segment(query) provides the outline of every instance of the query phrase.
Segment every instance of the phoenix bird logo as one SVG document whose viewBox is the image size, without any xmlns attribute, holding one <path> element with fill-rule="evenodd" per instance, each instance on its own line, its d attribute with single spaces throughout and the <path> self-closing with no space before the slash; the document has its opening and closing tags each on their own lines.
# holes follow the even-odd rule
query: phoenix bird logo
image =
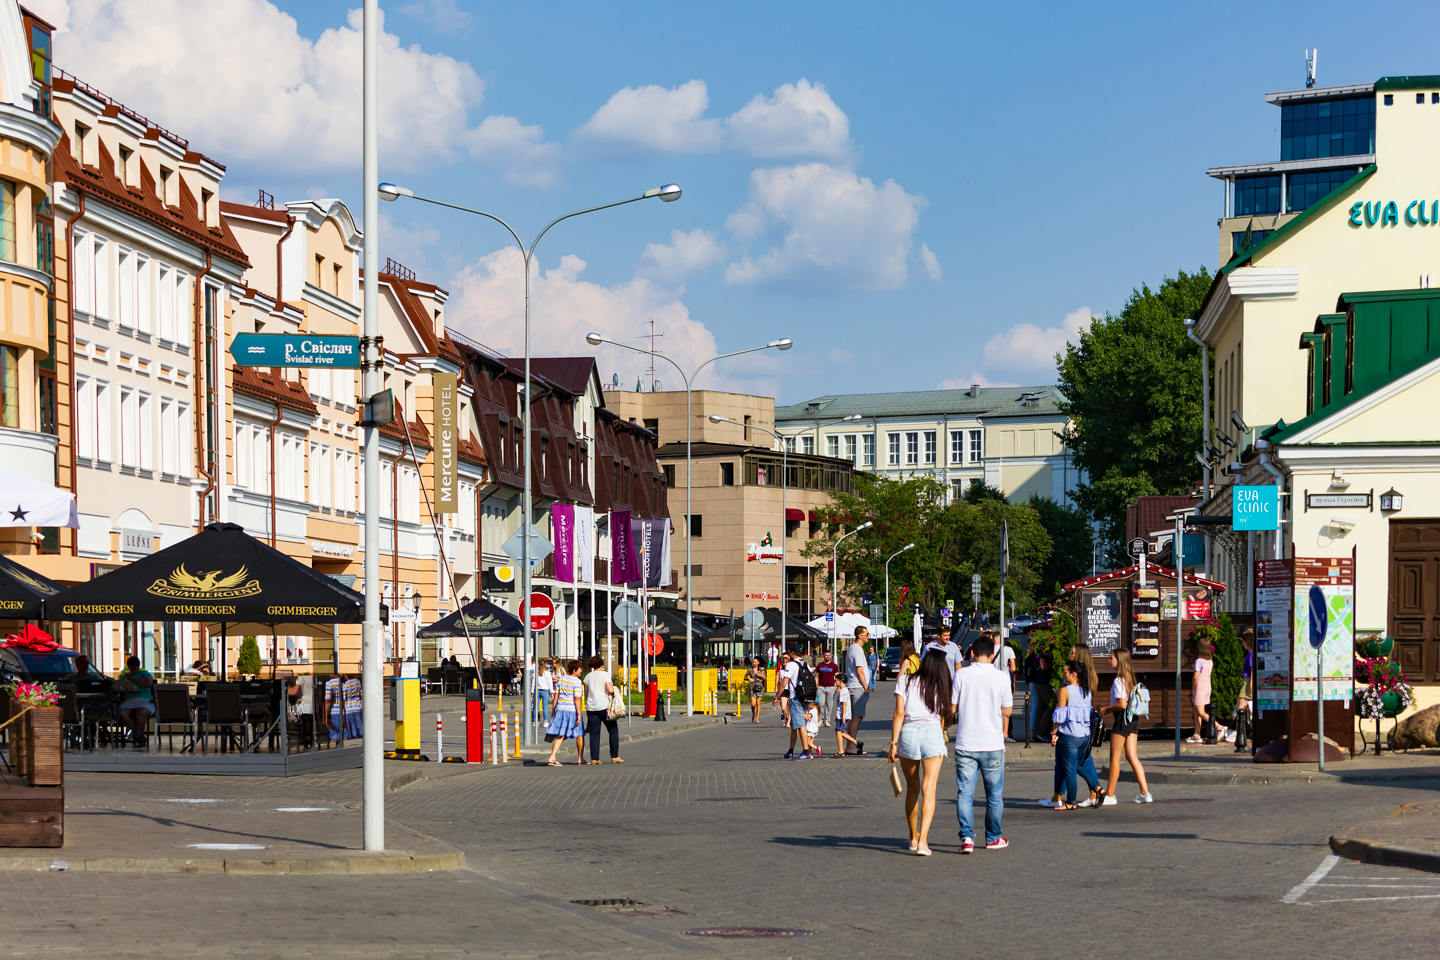
<svg viewBox="0 0 1440 960">
<path fill-rule="evenodd" d="M 230 599 L 258 594 L 261 589 L 258 580 L 249 579 L 248 567 L 242 565 L 236 572 L 227 575 L 221 570 L 203 571 L 197 575 L 188 571 L 185 565 L 181 564 L 165 579 L 158 579 L 148 588 L 147 592 L 164 597 L 182 599 Z"/>
<path fill-rule="evenodd" d="M 243 566 L 235 573 L 221 578 L 222 570 L 216 570 L 204 573 L 198 576 L 188 572 L 183 563 L 170 576 L 169 581 L 178 588 L 193 590 L 204 593 L 233 588 L 244 582 L 248 574 L 248 568 Z"/>
</svg>

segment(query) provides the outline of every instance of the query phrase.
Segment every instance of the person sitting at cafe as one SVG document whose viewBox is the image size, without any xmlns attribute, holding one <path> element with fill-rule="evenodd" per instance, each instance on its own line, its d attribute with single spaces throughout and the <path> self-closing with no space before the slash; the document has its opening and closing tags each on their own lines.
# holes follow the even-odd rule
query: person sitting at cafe
<svg viewBox="0 0 1440 960">
<path fill-rule="evenodd" d="M 188 667 L 183 670 L 182 674 L 188 676 L 213 676 L 213 672 L 210 665 L 209 661 L 204 659 L 197 659 Z"/>
<path fill-rule="evenodd" d="M 130 729 L 133 745 L 140 747 L 145 746 L 150 718 L 156 713 L 154 698 L 154 680 L 149 671 L 143 669 L 139 658 L 133 655 L 127 658 L 126 668 L 115 681 L 114 688 L 120 695 L 121 699 L 117 709 L 121 722 Z"/>
</svg>

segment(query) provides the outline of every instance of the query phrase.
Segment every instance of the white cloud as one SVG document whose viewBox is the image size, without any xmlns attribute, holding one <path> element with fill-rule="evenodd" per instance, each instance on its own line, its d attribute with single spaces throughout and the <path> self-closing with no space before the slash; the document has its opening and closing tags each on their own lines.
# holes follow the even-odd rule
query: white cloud
<svg viewBox="0 0 1440 960">
<path fill-rule="evenodd" d="M 850 152 L 849 121 L 846 115 L 835 103 L 821 83 L 812 84 L 803 78 L 794 84 L 781 84 L 770 98 L 759 94 L 726 121 L 732 145 L 756 157 L 779 158 L 816 157 L 834 160 L 844 158 Z"/>
<path fill-rule="evenodd" d="M 723 246 L 709 230 L 697 229 L 687 232 L 672 228 L 669 244 L 648 243 L 643 254 L 640 272 L 660 280 L 678 281 L 687 275 L 711 266 L 724 258 L 725 252 Z"/>
<path fill-rule="evenodd" d="M 190 139 L 194 148 L 228 163 L 248 162 L 304 172 L 359 168 L 360 162 L 362 12 L 350 10 L 346 25 L 327 29 L 314 39 L 301 35 L 295 19 L 265 0 L 219 0 L 200 4 L 189 0 L 51 0 L 49 14 L 69 23 L 55 41 L 57 63 L 125 104 Z M 457 145 L 471 132 L 467 113 L 481 102 L 485 85 L 467 63 L 445 55 L 424 52 L 418 45 L 402 46 L 395 34 L 381 33 L 382 158 L 386 169 L 401 171 L 455 158 Z"/>
<path fill-rule="evenodd" d="M 967 390 L 976 385 L 983 387 L 1011 387 L 1021 385 L 1015 382 L 1003 380 L 995 380 L 982 373 L 976 372 L 967 377 L 953 377 L 942 380 L 938 386 L 939 389 L 952 389 Z"/>
<path fill-rule="evenodd" d="M 424 0 L 400 7 L 399 12 L 431 24 L 438 30 L 446 33 L 461 34 L 468 33 L 473 19 L 471 14 L 457 7 L 455 0 Z"/>
<path fill-rule="evenodd" d="M 703 117 L 708 105 L 707 86 L 703 80 L 693 79 L 670 90 L 657 85 L 622 88 L 603 105 L 575 133 L 580 138 L 624 144 L 674 153 L 704 152 L 718 148 L 722 140 L 722 129 L 719 120 Z"/>
<path fill-rule="evenodd" d="M 559 146 L 544 141 L 542 128 L 537 125 L 523 125 L 515 118 L 503 115 L 493 115 L 485 118 L 480 125 L 464 138 L 471 156 L 505 168 L 505 177 L 508 182 L 518 185 L 543 187 L 552 185 L 558 177 L 556 166 L 559 153 Z"/>
<path fill-rule="evenodd" d="M 921 245 L 920 252 L 921 261 L 927 275 L 932 282 L 939 284 L 943 278 L 943 272 L 937 258 L 926 243 Z"/>
<path fill-rule="evenodd" d="M 431 281 L 427 251 L 441 241 L 441 232 L 427 221 L 409 227 L 397 223 L 388 212 L 382 211 L 380 215 L 380 226 L 379 235 L 387 258 L 393 258 L 416 272 L 423 280 Z"/>
<path fill-rule="evenodd" d="M 772 245 L 756 255 L 747 254 L 727 267 L 726 280 L 733 284 L 797 285 L 825 289 L 884 290 L 898 288 L 906 282 L 913 234 L 926 198 L 907 192 L 891 179 L 880 185 L 845 168 L 814 163 L 752 171 L 749 203 L 730 217 L 726 224 L 742 241 L 769 232 Z"/>
<path fill-rule="evenodd" d="M 1066 343 L 1076 340 L 1081 332 L 1089 327 L 1096 315 L 1087 307 L 1081 307 L 1065 315 L 1060 325 L 1043 328 L 1031 323 L 1020 323 L 988 340 L 982 350 L 982 360 L 988 370 L 992 368 L 1010 371 L 1049 371 L 1053 376 L 1055 355 L 1063 350 Z"/>
</svg>

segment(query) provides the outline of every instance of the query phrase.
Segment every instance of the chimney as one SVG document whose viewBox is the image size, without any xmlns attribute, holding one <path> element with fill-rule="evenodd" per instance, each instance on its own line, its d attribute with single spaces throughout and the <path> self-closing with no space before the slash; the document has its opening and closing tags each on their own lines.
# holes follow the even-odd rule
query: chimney
<svg viewBox="0 0 1440 960">
<path fill-rule="evenodd" d="M 980 388 L 980 384 L 972 384 L 970 388 L 969 395 L 973 398 L 978 398 L 978 393 Z"/>
</svg>

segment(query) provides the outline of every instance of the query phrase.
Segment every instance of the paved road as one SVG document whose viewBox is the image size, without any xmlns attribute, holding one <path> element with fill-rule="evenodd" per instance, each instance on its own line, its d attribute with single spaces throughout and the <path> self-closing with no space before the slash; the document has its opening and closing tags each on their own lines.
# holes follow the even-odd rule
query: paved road
<svg viewBox="0 0 1440 960">
<path fill-rule="evenodd" d="M 515 765 L 415 784 L 389 798 L 390 817 L 465 850 L 467 871 L 411 877 L 132 877 L 73 874 L 0 874 L 10 933 L 0 941 L 0 956 L 152 955 L 168 940 L 222 944 L 206 956 L 367 957 L 408 956 L 604 957 L 948 957 L 972 955 L 1047 957 L 1111 950 L 1115 938 L 1139 938 L 1144 957 L 1315 957 L 1350 953 L 1376 930 L 1397 930 L 1386 956 L 1432 956 L 1440 921 L 1430 906 L 1435 876 L 1332 861 L 1325 840 L 1335 827 L 1435 796 L 1440 780 L 1404 785 L 1311 784 L 1156 788 L 1160 802 L 1057 815 L 1034 804 L 1050 787 L 1044 752 L 1009 774 L 1006 831 L 1015 846 L 1003 852 L 955 856 L 953 777 L 947 764 L 931 859 L 907 854 L 899 803 L 890 796 L 882 760 L 861 758 L 783 762 L 783 733 L 776 725 L 733 724 L 626 745 L 624 766 L 546 768 Z M 711 939 L 685 932 L 738 925 L 808 930 L 809 934 L 785 939 Z M 887 739 L 879 718 L 866 725 L 872 746 Z M 589 907 L 580 900 L 634 901 Z M 144 935 L 116 937 L 120 925 Z"/>
</svg>

